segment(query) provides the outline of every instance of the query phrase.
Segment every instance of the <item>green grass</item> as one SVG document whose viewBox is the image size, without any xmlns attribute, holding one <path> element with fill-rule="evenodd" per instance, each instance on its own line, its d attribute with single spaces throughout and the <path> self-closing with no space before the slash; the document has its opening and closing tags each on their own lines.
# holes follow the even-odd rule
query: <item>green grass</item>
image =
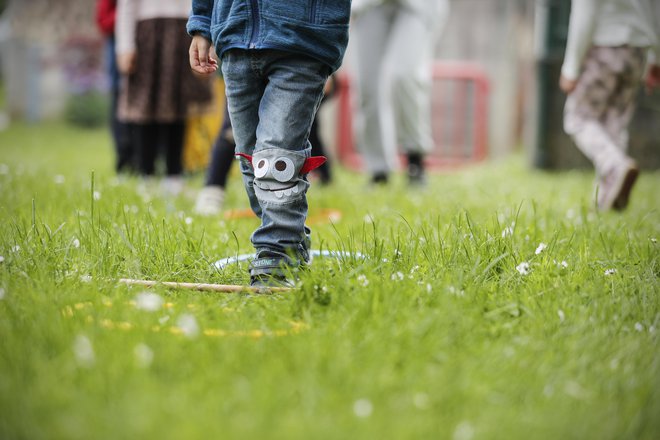
<svg viewBox="0 0 660 440">
<path fill-rule="evenodd" d="M 258 223 L 253 219 L 230 220 L 194 216 L 190 195 L 168 200 L 159 193 L 158 185 L 114 177 L 110 141 L 104 130 L 82 131 L 54 123 L 33 126 L 16 124 L 0 134 L 0 352 L 0 439 L 236 438 L 333 438 L 660 439 L 660 301 L 658 293 L 660 220 L 658 194 L 660 173 L 643 173 L 628 211 L 621 214 L 594 212 L 591 201 L 591 172 L 538 173 L 529 169 L 521 158 L 434 175 L 427 190 L 408 189 L 401 177 L 386 189 L 366 189 L 364 176 L 337 169 L 337 184 L 326 188 L 314 186 L 309 193 L 311 219 L 326 209 L 340 209 L 342 220 L 315 222 L 313 247 L 364 253 L 368 258 L 317 259 L 292 293 L 269 295 L 224 294 L 154 289 L 164 303 L 154 313 L 139 309 L 143 289 L 117 285 L 113 280 L 123 277 L 218 283 L 246 283 L 244 265 L 218 272 L 211 264 L 220 258 L 250 251 L 249 235 Z M 226 207 L 248 207 L 238 176 L 233 174 Z M 192 176 L 188 188 L 200 188 L 202 176 Z M 523 276 L 515 267 L 528 261 L 531 271 Z M 548 246 L 536 255 L 540 242 Z"/>
</svg>

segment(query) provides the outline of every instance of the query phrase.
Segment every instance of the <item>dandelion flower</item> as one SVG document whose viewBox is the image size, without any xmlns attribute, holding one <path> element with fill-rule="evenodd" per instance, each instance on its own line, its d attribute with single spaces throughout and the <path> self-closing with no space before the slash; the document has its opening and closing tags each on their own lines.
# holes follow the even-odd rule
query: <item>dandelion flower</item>
<svg viewBox="0 0 660 440">
<path fill-rule="evenodd" d="M 516 270 L 522 275 L 524 276 L 529 274 L 531 270 L 529 263 L 524 261 L 525 262 L 521 262 L 517 267 L 516 265 Z"/>
<path fill-rule="evenodd" d="M 142 368 L 146 368 L 150 366 L 153 360 L 154 354 L 151 348 L 144 343 L 140 343 L 134 347 L 133 353 L 134 351 L 135 360 L 138 366 Z"/>
<path fill-rule="evenodd" d="M 1 255 L 0 256 L 0 263 L 4 263 L 5 259 L 5 257 Z"/>
<path fill-rule="evenodd" d="M 193 220 L 191 217 L 186 217 L 184 221 L 188 225 L 192 224 Z"/>
<path fill-rule="evenodd" d="M 135 307 L 141 310 L 152 312 L 159 310 L 163 306 L 163 301 L 161 297 L 157 294 L 152 292 L 142 292 L 137 294 L 135 301 Z"/>
<path fill-rule="evenodd" d="M 75 238 L 74 238 L 71 243 L 74 248 L 78 248 L 80 247 L 80 243 L 79 239 Z"/>
<path fill-rule="evenodd" d="M 657 239 L 653 237 L 652 238 L 651 236 L 650 241 L 655 244 L 657 243 Z"/>
<path fill-rule="evenodd" d="M 365 275 L 363 274 L 362 274 L 357 277 L 357 281 L 364 287 L 366 287 L 369 285 L 369 281 Z"/>
<path fill-rule="evenodd" d="M 101 199 L 101 193 L 98 191 L 94 191 L 93 194 L 93 199 L 97 201 Z"/>
<path fill-rule="evenodd" d="M 644 330 L 644 326 L 641 323 L 637 322 L 636 322 L 634 326 L 634 327 L 636 331 L 641 332 Z"/>
<path fill-rule="evenodd" d="M 545 243 L 541 242 L 538 246 L 535 251 L 535 254 L 538 255 L 542 252 L 547 248 L 547 245 Z"/>
<path fill-rule="evenodd" d="M 191 314 L 182 314 L 177 321 L 177 326 L 185 336 L 189 338 L 193 338 L 198 335 L 200 330 L 196 318 Z"/>
<path fill-rule="evenodd" d="M 612 268 L 605 270 L 604 275 L 608 276 L 613 275 L 617 272 L 617 270 L 613 268 Z"/>
<path fill-rule="evenodd" d="M 73 350 L 75 358 L 79 365 L 87 368 L 93 366 L 95 360 L 95 356 L 92 344 L 90 340 L 86 336 L 82 335 L 77 335 L 74 341 L 73 346 Z"/>
<path fill-rule="evenodd" d="M 372 414 L 373 410 L 373 404 L 367 399 L 363 398 L 355 401 L 353 405 L 353 411 L 356 416 L 360 418 L 367 418 Z"/>
</svg>

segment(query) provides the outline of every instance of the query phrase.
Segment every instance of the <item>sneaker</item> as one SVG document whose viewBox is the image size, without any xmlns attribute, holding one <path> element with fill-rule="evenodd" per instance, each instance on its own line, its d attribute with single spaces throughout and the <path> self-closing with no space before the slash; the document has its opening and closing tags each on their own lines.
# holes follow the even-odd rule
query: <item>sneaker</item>
<svg viewBox="0 0 660 440">
<path fill-rule="evenodd" d="M 423 155 L 418 153 L 408 153 L 408 167 L 407 169 L 408 181 L 411 186 L 425 186 L 427 182 L 424 165 L 423 159 Z"/>
<path fill-rule="evenodd" d="M 262 274 L 260 275 L 255 275 L 250 277 L 250 286 L 258 288 L 283 287 L 294 287 L 294 283 L 282 275 L 272 274 Z"/>
<path fill-rule="evenodd" d="M 256 253 L 256 258 L 249 264 L 250 282 L 251 287 L 289 287 L 293 286 L 293 282 L 286 277 L 289 270 L 294 270 L 299 266 L 290 258 L 287 255 L 271 251 L 263 250 Z"/>
<path fill-rule="evenodd" d="M 199 191 L 196 201 L 194 209 L 195 212 L 201 215 L 216 215 L 221 212 L 224 200 L 224 191 L 222 187 L 218 186 L 206 186 Z"/>
<path fill-rule="evenodd" d="M 377 172 L 372 175 L 370 182 L 371 185 L 374 186 L 386 185 L 389 181 L 389 177 L 387 173 L 385 172 Z"/>
<path fill-rule="evenodd" d="M 598 204 L 599 210 L 606 211 L 611 209 L 622 210 L 626 208 L 628 204 L 631 191 L 639 174 L 639 170 L 635 162 L 631 160 L 628 160 L 615 167 L 603 176 L 599 181 Z"/>
</svg>

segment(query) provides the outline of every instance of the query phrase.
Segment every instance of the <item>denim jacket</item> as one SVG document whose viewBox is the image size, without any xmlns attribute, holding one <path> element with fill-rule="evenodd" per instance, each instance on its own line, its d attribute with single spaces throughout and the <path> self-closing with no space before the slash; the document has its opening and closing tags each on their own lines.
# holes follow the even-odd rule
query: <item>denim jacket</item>
<svg viewBox="0 0 660 440">
<path fill-rule="evenodd" d="M 187 24 L 187 30 L 190 35 L 197 33 L 212 41 L 215 46 L 218 56 L 230 49 L 274 49 L 304 54 L 320 60 L 335 70 L 340 66 L 348 41 L 348 27 L 352 0 L 192 0 L 192 11 Z"/>
</svg>

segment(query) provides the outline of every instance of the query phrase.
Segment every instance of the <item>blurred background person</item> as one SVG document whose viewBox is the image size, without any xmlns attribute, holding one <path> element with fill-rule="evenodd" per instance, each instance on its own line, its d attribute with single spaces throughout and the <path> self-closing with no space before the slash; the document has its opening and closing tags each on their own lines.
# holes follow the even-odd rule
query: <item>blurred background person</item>
<svg viewBox="0 0 660 440">
<path fill-rule="evenodd" d="M 644 73 L 645 61 L 648 55 L 647 82 L 649 89 L 657 86 L 660 81 L 660 69 L 657 64 L 660 53 L 660 19 L 657 14 L 659 8 L 648 0 L 572 0 L 567 44 L 560 79 L 560 89 L 568 94 L 564 110 L 564 129 L 572 138 L 577 146 L 595 167 L 597 182 L 597 205 L 600 210 L 624 210 L 628 204 L 630 193 L 639 173 L 638 165 L 627 155 L 628 143 L 628 126 L 635 109 L 637 93 Z"/>
<path fill-rule="evenodd" d="M 398 146 L 402 147 L 407 159 L 407 176 L 410 184 L 425 184 L 424 158 L 433 148 L 431 125 L 431 97 L 433 52 L 438 32 L 443 28 L 449 13 L 449 0 L 354 0 L 352 24 L 355 40 L 360 119 L 357 137 L 359 150 L 362 154 L 366 168 L 371 175 L 371 182 L 377 184 L 387 183 L 390 174 L 398 168 Z"/>
<path fill-rule="evenodd" d="M 212 96 L 210 80 L 194 76 L 188 64 L 188 50 L 191 40 L 185 28 L 191 8 L 191 0 L 118 0 L 115 31 L 117 64 L 120 72 L 123 76 L 119 101 L 119 119 L 132 124 L 131 131 L 133 144 L 137 151 L 137 167 L 142 176 L 154 176 L 156 171 L 156 158 L 161 147 L 165 157 L 165 178 L 162 183 L 165 191 L 177 195 L 183 188 L 182 152 L 184 143 L 185 123 L 191 104 L 210 101 Z"/>
<path fill-rule="evenodd" d="M 117 4 L 116 0 L 98 0 L 96 7 L 96 22 L 99 29 L 105 38 L 106 50 L 106 62 L 110 84 L 111 101 L 110 116 L 110 126 L 115 149 L 116 163 L 115 168 L 118 173 L 136 170 L 134 151 L 131 144 L 130 125 L 120 121 L 117 115 L 117 107 L 120 85 L 120 76 L 117 67 L 115 52 L 115 36 L 114 36 L 116 17 L 116 8 Z"/>
</svg>

